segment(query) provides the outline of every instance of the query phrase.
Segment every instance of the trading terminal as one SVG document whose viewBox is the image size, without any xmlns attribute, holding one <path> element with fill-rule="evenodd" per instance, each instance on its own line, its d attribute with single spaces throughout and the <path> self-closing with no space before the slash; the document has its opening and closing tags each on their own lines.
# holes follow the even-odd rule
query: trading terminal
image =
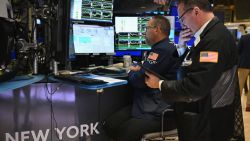
<svg viewBox="0 0 250 141">
<path fill-rule="evenodd" d="M 131 65 L 133 61 L 140 62 L 145 59 L 145 55 L 151 48 L 145 40 L 146 23 L 155 15 L 163 15 L 170 21 L 171 27 L 169 38 L 171 42 L 178 44 L 179 32 L 183 29 L 178 21 L 177 2 L 173 0 L 166 4 L 162 5 L 152 0 L 68 0 L 64 1 L 54 0 L 44 0 L 36 1 L 28 0 L 22 1 L 16 0 L 14 1 L 2 0 L 0 10 L 0 27 L 1 31 L 0 40 L 1 47 L 0 56 L 0 137 L 0 141 L 23 141 L 34 140 L 53 141 L 57 140 L 88 141 L 111 141 L 112 139 L 106 135 L 102 125 L 105 118 L 124 106 L 132 102 L 131 88 L 127 80 L 127 76 L 128 68 L 127 63 Z M 240 2 L 229 0 L 216 1 L 210 0 L 215 10 L 215 15 L 226 25 L 237 41 L 240 39 L 241 35 L 237 28 L 239 24 L 245 23 L 247 26 L 246 30 L 250 33 L 250 11 L 244 11 L 238 7 L 241 5 L 249 5 L 248 1 L 244 0 Z M 192 38 L 187 44 L 191 47 L 194 41 Z M 179 140 L 173 136 L 165 140 Z M 148 137 L 152 136 L 146 134 L 144 141 Z M 125 60 L 127 56 L 131 60 Z M 250 138 L 245 138 L 246 141 Z"/>
</svg>

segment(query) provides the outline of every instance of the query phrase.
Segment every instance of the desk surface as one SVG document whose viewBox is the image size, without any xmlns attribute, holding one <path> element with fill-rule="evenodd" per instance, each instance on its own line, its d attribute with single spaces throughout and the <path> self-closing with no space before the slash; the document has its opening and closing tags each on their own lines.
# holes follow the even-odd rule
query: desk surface
<svg viewBox="0 0 250 141">
<path fill-rule="evenodd" d="M 93 90 L 95 90 L 107 88 L 115 86 L 123 85 L 128 83 L 127 80 L 117 79 L 109 77 L 107 77 L 96 75 L 91 74 L 90 73 L 89 78 L 100 79 L 105 81 L 109 83 L 102 84 L 92 85 L 90 85 L 80 84 L 68 81 L 58 79 L 52 76 L 49 77 L 49 79 L 54 81 L 61 82 L 74 85 L 84 89 Z"/>
<path fill-rule="evenodd" d="M 2 92 L 15 89 L 23 87 L 40 81 L 44 78 L 44 75 L 35 75 L 31 77 L 34 77 L 26 80 L 18 80 L 16 79 L 18 76 L 14 78 L 11 80 L 1 83 L 0 84 L 0 92 Z"/>
</svg>

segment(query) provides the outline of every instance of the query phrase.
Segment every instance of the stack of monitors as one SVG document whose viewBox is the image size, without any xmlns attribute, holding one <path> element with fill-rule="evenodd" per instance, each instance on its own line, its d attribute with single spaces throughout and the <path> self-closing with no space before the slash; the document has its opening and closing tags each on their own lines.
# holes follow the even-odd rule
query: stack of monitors
<svg viewBox="0 0 250 141">
<path fill-rule="evenodd" d="M 108 54 L 114 54 L 114 27 L 112 24 L 113 18 L 113 0 L 71 0 L 71 13 L 70 17 L 71 21 L 70 37 L 69 50 L 73 50 L 71 54 L 80 55 L 90 54 L 97 55 L 101 53 Z"/>
<path fill-rule="evenodd" d="M 113 1 L 111 0 L 72 0 L 71 3 L 71 19 L 74 20 L 96 21 L 107 22 L 112 22 L 113 10 Z"/>
</svg>

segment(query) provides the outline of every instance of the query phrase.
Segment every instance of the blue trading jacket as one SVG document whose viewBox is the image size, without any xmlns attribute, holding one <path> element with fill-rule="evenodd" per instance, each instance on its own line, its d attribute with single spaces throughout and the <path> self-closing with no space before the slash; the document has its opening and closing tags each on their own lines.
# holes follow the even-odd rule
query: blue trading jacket
<svg viewBox="0 0 250 141">
<path fill-rule="evenodd" d="M 160 116 L 162 111 L 166 108 L 170 106 L 169 103 L 164 102 L 161 97 L 161 92 L 157 89 L 153 89 L 148 87 L 145 83 L 145 70 L 141 69 L 141 70 L 136 72 L 134 71 L 130 71 L 129 74 L 129 83 L 133 86 L 134 90 L 133 96 L 133 100 L 132 115 L 137 118 L 152 119 L 153 119 Z M 180 63 L 179 59 L 178 58 L 176 54 L 175 56 L 176 50 L 176 46 L 175 48 L 174 44 L 170 43 L 168 38 L 167 38 L 153 45 L 146 58 L 144 61 L 143 66 L 144 66 L 159 74 L 163 76 L 169 80 L 175 80 L 176 78 L 176 71 Z"/>
</svg>

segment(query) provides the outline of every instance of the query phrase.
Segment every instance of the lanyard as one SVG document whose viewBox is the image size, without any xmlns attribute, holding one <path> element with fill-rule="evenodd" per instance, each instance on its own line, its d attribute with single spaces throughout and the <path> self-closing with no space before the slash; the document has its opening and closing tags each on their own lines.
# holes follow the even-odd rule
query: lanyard
<svg viewBox="0 0 250 141">
<path fill-rule="evenodd" d="M 190 49 L 183 61 L 181 66 L 190 66 L 192 63 L 191 56 L 188 60 L 189 55 L 191 51 Z"/>
</svg>

